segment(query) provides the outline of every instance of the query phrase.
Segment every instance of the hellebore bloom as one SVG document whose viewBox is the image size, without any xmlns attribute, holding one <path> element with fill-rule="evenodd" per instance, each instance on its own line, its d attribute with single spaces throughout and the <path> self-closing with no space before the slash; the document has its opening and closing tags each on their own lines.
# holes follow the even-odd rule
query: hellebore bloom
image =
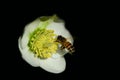
<svg viewBox="0 0 120 80">
<path fill-rule="evenodd" d="M 73 44 L 73 39 L 70 33 L 65 27 L 64 21 L 59 18 L 55 15 L 51 16 L 43 16 L 39 18 L 38 18 L 32 22 L 25 26 L 24 32 L 22 36 L 19 37 L 18 42 L 19 49 L 22 55 L 22 58 L 27 62 L 34 67 L 40 67 L 45 70 L 52 73 L 60 73 L 64 71 L 66 67 L 66 62 L 64 56 L 68 51 L 66 50 L 61 50 L 60 45 L 60 44 L 55 41 L 57 36 L 59 35 L 63 36 L 67 39 L 68 37 L 68 41 L 72 44 Z"/>
</svg>

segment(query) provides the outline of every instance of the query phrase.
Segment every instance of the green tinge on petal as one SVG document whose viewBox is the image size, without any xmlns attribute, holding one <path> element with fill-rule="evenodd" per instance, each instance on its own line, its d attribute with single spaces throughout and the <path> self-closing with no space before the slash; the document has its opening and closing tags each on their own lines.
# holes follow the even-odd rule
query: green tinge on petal
<svg viewBox="0 0 120 80">
<path fill-rule="evenodd" d="M 28 45 L 29 49 L 34 53 L 36 57 L 38 57 L 42 59 L 44 59 L 48 58 L 52 56 L 52 54 L 56 53 L 57 49 L 58 49 L 58 45 L 55 41 L 54 35 L 55 37 L 55 35 L 53 30 L 50 30 L 38 28 L 32 33 L 31 32 L 30 39 Z"/>
<path fill-rule="evenodd" d="M 40 22 L 38 26 L 39 28 L 44 29 L 52 22 L 53 22 L 57 19 L 59 18 L 55 15 L 52 16 L 46 16 L 40 17 Z"/>
</svg>

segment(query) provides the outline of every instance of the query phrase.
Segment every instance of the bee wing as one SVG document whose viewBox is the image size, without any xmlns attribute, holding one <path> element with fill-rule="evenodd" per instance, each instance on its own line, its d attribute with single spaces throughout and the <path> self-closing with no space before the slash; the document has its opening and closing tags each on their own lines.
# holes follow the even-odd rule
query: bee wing
<svg viewBox="0 0 120 80">
<path fill-rule="evenodd" d="M 74 41 L 72 37 L 67 37 L 69 38 L 66 38 L 68 42 L 70 42 L 73 46 L 73 41 Z"/>
</svg>

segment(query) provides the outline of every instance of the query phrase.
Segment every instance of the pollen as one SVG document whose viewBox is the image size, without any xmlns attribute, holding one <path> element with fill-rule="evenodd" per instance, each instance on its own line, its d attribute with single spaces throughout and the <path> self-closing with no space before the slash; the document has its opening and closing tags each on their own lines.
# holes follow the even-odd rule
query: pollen
<svg viewBox="0 0 120 80">
<path fill-rule="evenodd" d="M 53 30 L 50 30 L 37 28 L 34 32 L 30 34 L 30 39 L 28 43 L 28 46 L 31 52 L 32 51 L 34 55 L 34 56 L 39 58 L 44 59 L 48 58 L 52 56 L 52 54 L 55 54 L 58 48 L 58 45 L 55 41 L 55 37 L 54 39 L 55 35 Z"/>
</svg>

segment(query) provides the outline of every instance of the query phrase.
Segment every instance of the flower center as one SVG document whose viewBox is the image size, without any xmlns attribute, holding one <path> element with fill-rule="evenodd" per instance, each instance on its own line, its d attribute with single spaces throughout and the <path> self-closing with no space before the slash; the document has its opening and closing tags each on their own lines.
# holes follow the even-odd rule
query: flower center
<svg viewBox="0 0 120 80">
<path fill-rule="evenodd" d="M 37 28 L 30 36 L 30 39 L 28 43 L 29 49 L 33 52 L 35 56 L 41 58 L 41 59 L 45 59 L 48 58 L 52 56 L 52 54 L 55 54 L 58 48 L 58 45 L 55 41 L 54 35 L 55 37 L 55 35 L 53 30 L 49 30 Z"/>
</svg>

